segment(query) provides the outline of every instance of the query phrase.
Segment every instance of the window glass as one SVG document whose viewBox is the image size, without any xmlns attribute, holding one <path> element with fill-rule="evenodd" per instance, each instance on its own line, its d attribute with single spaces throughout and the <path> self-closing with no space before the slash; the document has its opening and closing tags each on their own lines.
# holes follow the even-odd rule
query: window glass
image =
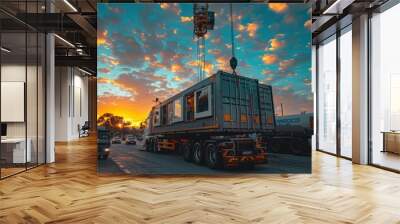
<svg viewBox="0 0 400 224">
<path fill-rule="evenodd" d="M 181 121 L 182 119 L 182 98 L 180 98 L 174 101 L 174 119 L 172 119 L 176 122 L 177 121 Z"/>
<path fill-rule="evenodd" d="M 189 95 L 186 98 L 186 120 L 190 121 L 193 120 L 194 120 L 194 95 L 193 93 Z"/>
<path fill-rule="evenodd" d="M 352 34 L 351 30 L 341 35 L 340 40 L 340 118 L 341 126 L 340 133 L 341 137 L 340 139 L 341 145 L 340 147 L 341 155 L 350 158 L 352 157 Z"/>
<path fill-rule="evenodd" d="M 208 99 L 208 88 L 205 88 L 196 92 L 196 102 L 197 108 L 196 113 L 199 113 L 208 111 L 209 109 L 208 104 L 209 106 Z"/>
<path fill-rule="evenodd" d="M 318 96 L 318 115 L 319 117 L 318 122 L 319 126 L 318 135 L 318 146 L 320 150 L 326 151 L 332 153 L 336 153 L 336 83 L 336 36 L 333 37 L 325 43 L 321 44 L 318 49 L 318 81 L 318 87 L 319 91 Z"/>
<path fill-rule="evenodd" d="M 169 104 L 168 102 L 168 119 L 167 123 L 170 124 L 173 122 L 174 113 L 174 109 L 173 104 L 171 101 Z"/>
<path fill-rule="evenodd" d="M 160 109 L 158 108 L 157 107 L 154 111 L 153 121 L 153 125 L 157 126 L 160 125 Z"/>
<path fill-rule="evenodd" d="M 162 125 L 166 125 L 167 124 L 167 120 L 168 114 L 167 105 L 163 105 L 161 108 L 161 123 Z"/>
<path fill-rule="evenodd" d="M 371 122 L 372 158 L 372 163 L 400 171 L 400 102 L 399 98 L 400 92 L 400 65 L 398 55 L 400 51 L 400 45 L 398 44 L 400 37 L 400 32 L 396 28 L 400 19 L 400 3 L 381 13 L 374 15 L 371 20 L 371 65 L 372 69 L 370 82 L 371 84 L 370 105 Z"/>
</svg>

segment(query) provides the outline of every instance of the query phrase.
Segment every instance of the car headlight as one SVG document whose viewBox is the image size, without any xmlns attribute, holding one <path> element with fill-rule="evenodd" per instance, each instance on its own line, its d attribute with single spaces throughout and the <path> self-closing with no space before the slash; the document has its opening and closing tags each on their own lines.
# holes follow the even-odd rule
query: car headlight
<svg viewBox="0 0 400 224">
<path fill-rule="evenodd" d="M 109 148 L 105 148 L 105 152 L 109 152 L 111 150 Z"/>
</svg>

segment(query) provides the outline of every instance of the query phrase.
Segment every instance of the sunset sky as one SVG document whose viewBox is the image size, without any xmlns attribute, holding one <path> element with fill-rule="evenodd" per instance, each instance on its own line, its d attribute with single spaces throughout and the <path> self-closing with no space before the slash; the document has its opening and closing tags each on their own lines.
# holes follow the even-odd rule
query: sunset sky
<svg viewBox="0 0 400 224">
<path fill-rule="evenodd" d="M 108 4 L 98 4 L 98 112 L 98 116 L 106 112 L 121 116 L 136 125 L 145 120 L 156 98 L 164 99 L 177 93 L 192 85 L 197 81 L 196 58 L 196 43 L 193 38 L 192 4 L 131 4 L 112 3 Z M 295 114 L 304 111 L 312 111 L 313 104 L 311 90 L 311 43 L 309 4 L 277 4 L 255 3 L 253 4 L 233 4 L 233 12 L 235 32 L 235 50 L 239 63 L 237 69 L 239 75 L 255 78 L 266 84 L 272 85 L 276 112 L 280 114 L 280 105 L 282 102 L 285 114 Z M 231 54 L 229 11 L 229 4 L 209 4 L 209 10 L 215 12 L 215 27 L 206 35 L 206 75 L 214 74 L 219 70 L 230 72 L 229 61 Z"/>
</svg>

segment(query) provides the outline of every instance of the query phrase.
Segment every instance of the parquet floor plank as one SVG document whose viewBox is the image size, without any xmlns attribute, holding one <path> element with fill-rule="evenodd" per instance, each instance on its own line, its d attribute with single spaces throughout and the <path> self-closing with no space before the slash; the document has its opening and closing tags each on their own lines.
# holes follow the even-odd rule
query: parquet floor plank
<svg viewBox="0 0 400 224">
<path fill-rule="evenodd" d="M 126 176 L 99 176 L 96 172 L 96 142 L 94 138 L 87 138 L 66 144 L 57 144 L 56 153 L 56 163 L 39 167 L 13 177 L 0 181 L 0 223 L 175 223 L 324 223 L 400 223 L 400 175 L 368 166 L 355 165 L 348 161 L 318 152 L 313 152 L 313 174 L 296 175 L 286 174 L 260 175 L 244 175 L 217 177 L 191 176 L 130 177 Z"/>
</svg>

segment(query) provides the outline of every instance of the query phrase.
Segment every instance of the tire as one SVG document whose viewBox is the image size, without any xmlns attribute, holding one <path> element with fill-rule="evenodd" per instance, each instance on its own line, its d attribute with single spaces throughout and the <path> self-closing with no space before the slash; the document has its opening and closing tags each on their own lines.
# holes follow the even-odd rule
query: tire
<svg viewBox="0 0 400 224">
<path fill-rule="evenodd" d="M 183 156 L 184 160 L 188 162 L 192 162 L 193 161 L 193 157 L 192 150 L 189 143 L 185 143 L 183 146 Z"/>
<path fill-rule="evenodd" d="M 193 154 L 192 152 L 193 156 L 193 161 L 197 164 L 202 164 L 204 160 L 204 151 L 202 149 L 200 142 L 196 142 L 193 146 L 193 150 L 192 148 Z"/>
<path fill-rule="evenodd" d="M 158 148 L 158 140 L 156 137 L 153 142 L 152 152 L 155 153 L 157 153 L 159 151 Z"/>
<path fill-rule="evenodd" d="M 151 147 L 151 141 L 150 140 L 146 140 L 145 145 L 145 151 L 149 152 Z"/>
<path fill-rule="evenodd" d="M 206 154 L 205 158 L 206 164 L 209 168 L 214 169 L 218 169 L 222 167 L 222 165 L 223 165 L 221 156 L 217 149 L 216 145 L 213 143 L 209 143 L 206 148 Z"/>
</svg>

